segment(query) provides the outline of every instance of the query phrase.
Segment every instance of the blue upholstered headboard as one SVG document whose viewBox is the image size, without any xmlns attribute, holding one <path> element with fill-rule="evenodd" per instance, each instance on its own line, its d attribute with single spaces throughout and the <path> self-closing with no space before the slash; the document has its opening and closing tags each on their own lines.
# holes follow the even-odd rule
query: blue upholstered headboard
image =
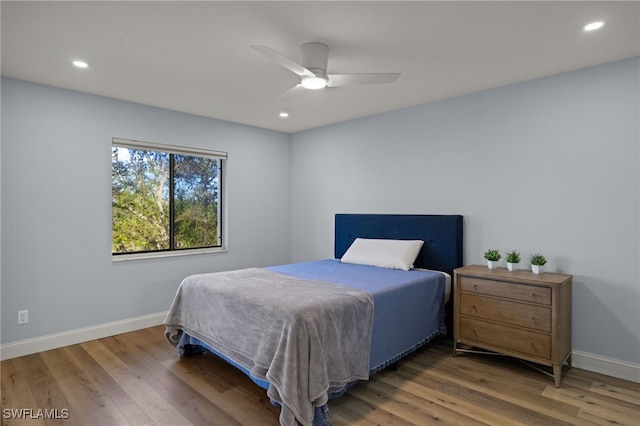
<svg viewBox="0 0 640 426">
<path fill-rule="evenodd" d="M 391 239 L 422 239 L 425 243 L 415 262 L 415 267 L 438 270 L 453 274 L 453 269 L 463 266 L 463 217 L 459 215 L 410 215 L 388 214 L 335 214 L 335 242 L 334 253 L 336 258 L 341 258 L 352 243 L 357 237 L 366 238 Z"/>
</svg>

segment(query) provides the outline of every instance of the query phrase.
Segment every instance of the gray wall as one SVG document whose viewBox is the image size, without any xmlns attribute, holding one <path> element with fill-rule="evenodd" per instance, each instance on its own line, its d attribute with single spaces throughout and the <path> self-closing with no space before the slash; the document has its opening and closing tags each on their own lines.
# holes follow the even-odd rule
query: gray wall
<svg viewBox="0 0 640 426">
<path fill-rule="evenodd" d="M 1 290 L 2 344 L 160 312 L 167 310 L 182 278 L 193 273 L 286 263 L 290 258 L 289 218 L 290 204 L 290 135 L 271 131 L 8 79 L 2 79 L 2 214 L 2 286 Z M 111 137 L 129 138 L 161 143 L 223 150 L 229 153 L 227 172 L 228 253 L 112 263 L 111 253 Z M 29 324 L 17 326 L 17 312 L 29 308 Z"/>
<path fill-rule="evenodd" d="M 292 135 L 292 261 L 300 261 L 333 256 L 333 215 L 338 212 L 463 214 L 465 218 L 465 263 L 483 263 L 482 253 L 488 248 L 517 249 L 525 256 L 522 266 L 527 268 L 530 253 L 540 251 L 550 259 L 549 270 L 573 274 L 573 349 L 633 363 L 640 363 L 640 247 L 639 58 L 618 62 L 307 131 Z"/>
</svg>

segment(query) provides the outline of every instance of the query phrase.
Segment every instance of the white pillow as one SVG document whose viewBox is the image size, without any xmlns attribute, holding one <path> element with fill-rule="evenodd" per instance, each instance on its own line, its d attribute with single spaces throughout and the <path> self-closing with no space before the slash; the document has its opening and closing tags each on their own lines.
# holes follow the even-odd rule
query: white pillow
<svg viewBox="0 0 640 426">
<path fill-rule="evenodd" d="M 341 262 L 355 264 L 360 264 L 408 271 L 413 268 L 414 262 L 418 254 L 424 243 L 422 240 L 406 240 L 376 239 L 356 238 L 341 259 Z"/>
</svg>

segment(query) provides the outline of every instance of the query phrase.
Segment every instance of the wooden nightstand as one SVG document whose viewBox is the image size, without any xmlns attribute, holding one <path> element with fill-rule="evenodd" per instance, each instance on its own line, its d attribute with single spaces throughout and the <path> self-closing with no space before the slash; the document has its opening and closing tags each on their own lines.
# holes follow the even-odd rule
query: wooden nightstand
<svg viewBox="0 0 640 426">
<path fill-rule="evenodd" d="M 562 366 L 566 361 L 571 367 L 571 292 L 572 276 L 552 273 L 533 274 L 529 271 L 519 271 L 511 272 L 505 269 L 489 269 L 485 266 L 471 265 L 454 270 L 454 356 L 462 352 L 479 352 L 473 350 L 460 348 L 459 345 L 466 345 L 552 367 L 553 374 L 541 369 L 537 369 L 553 377 L 556 387 L 560 387 Z"/>
</svg>

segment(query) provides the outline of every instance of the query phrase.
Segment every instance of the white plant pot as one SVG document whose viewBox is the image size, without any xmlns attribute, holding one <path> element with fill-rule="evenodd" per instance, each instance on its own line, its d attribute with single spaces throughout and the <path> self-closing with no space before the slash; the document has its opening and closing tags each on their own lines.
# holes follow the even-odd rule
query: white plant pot
<svg viewBox="0 0 640 426">
<path fill-rule="evenodd" d="M 543 272 L 543 265 L 531 265 L 532 271 L 535 274 L 539 274 Z"/>
<path fill-rule="evenodd" d="M 519 269 L 519 263 L 513 263 L 507 262 L 507 267 L 509 271 L 518 271 Z"/>
<path fill-rule="evenodd" d="M 487 260 L 487 265 L 489 269 L 497 269 L 498 267 L 498 261 L 493 261 Z"/>
</svg>

